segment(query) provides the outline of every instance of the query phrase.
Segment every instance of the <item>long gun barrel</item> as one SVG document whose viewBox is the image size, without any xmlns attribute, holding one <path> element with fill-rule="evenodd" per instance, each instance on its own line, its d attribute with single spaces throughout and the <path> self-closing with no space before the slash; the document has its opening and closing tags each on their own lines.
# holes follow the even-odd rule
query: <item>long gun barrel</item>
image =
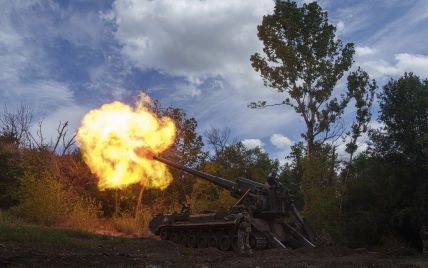
<svg viewBox="0 0 428 268">
<path fill-rule="evenodd" d="M 226 189 L 230 191 L 235 191 L 237 184 L 231 181 L 215 176 L 210 175 L 187 167 L 176 163 L 164 158 L 157 156 L 153 156 L 153 160 L 154 159 L 163 163 L 167 165 L 186 172 L 193 175 L 207 180 L 211 182 L 216 185 Z"/>
</svg>

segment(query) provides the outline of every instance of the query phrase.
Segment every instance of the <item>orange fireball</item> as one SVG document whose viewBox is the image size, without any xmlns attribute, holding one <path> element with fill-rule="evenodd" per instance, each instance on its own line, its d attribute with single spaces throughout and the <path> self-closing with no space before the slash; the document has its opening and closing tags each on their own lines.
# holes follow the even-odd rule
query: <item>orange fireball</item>
<svg viewBox="0 0 428 268">
<path fill-rule="evenodd" d="M 176 129 L 172 120 L 167 117 L 159 118 L 146 108 L 143 98 L 133 107 L 118 101 L 103 105 L 98 109 L 92 110 L 86 114 L 77 133 L 77 141 L 82 151 L 84 160 L 92 171 L 99 179 L 98 187 L 102 190 L 109 188 L 123 188 L 131 184 L 140 183 L 149 188 L 165 189 L 172 182 L 172 177 L 165 165 L 152 159 L 150 155 L 160 153 L 170 146 L 174 141 Z"/>
</svg>

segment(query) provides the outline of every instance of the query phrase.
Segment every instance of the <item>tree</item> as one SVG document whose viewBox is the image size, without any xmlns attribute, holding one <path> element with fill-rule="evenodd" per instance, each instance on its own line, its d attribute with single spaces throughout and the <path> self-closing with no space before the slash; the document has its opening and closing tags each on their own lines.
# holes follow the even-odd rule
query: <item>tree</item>
<svg viewBox="0 0 428 268">
<path fill-rule="evenodd" d="M 359 166 L 355 165 L 355 170 L 351 173 L 355 178 L 349 187 L 347 199 L 353 198 L 352 202 L 344 202 L 344 212 L 357 211 L 346 207 L 353 203 L 352 208 L 358 206 L 360 211 L 372 211 L 378 214 L 378 208 L 382 208 L 382 213 L 387 215 L 387 220 L 392 230 L 407 240 L 413 242 L 416 247 L 420 241 L 418 234 L 419 228 L 428 221 L 428 170 L 426 165 L 427 157 L 425 153 L 427 146 L 424 136 L 428 131 L 428 80 L 421 80 L 417 75 L 407 74 L 396 80 L 391 79 L 378 95 L 380 102 L 380 108 L 378 120 L 382 127 L 370 134 L 371 144 L 369 150 L 370 155 L 367 161 L 359 161 Z M 354 202 L 357 198 L 361 200 L 356 189 L 365 194 L 374 195 L 370 199 L 378 203 L 371 209 L 368 201 L 357 201 L 361 204 Z M 370 193 L 374 188 L 376 195 Z"/>
<path fill-rule="evenodd" d="M 351 137 L 350 141 L 346 145 L 346 152 L 350 154 L 348 163 L 349 165 L 352 161 L 353 156 L 357 149 L 357 141 L 361 134 L 367 132 L 369 122 L 370 122 L 372 114 L 370 109 L 373 103 L 375 92 L 377 86 L 375 80 L 370 81 L 369 75 L 364 71 L 359 68 L 356 71 L 351 73 L 347 78 L 348 85 L 349 95 L 355 99 L 356 117 L 355 121 L 352 124 L 350 133 Z"/>
<path fill-rule="evenodd" d="M 268 175 L 273 169 L 278 169 L 280 163 L 276 160 L 271 160 L 268 154 L 258 147 L 250 149 L 245 147 L 240 141 L 232 144 L 226 145 L 221 150 L 217 150 L 218 154 L 211 157 L 200 166 L 200 170 L 209 174 L 217 176 L 233 181 L 240 177 L 242 177 L 256 181 L 265 182 Z M 214 209 L 226 210 L 232 206 L 237 200 L 231 197 L 229 191 L 221 188 L 208 181 L 198 179 L 193 185 L 190 203 L 195 210 Z M 207 133 L 213 133 L 212 131 Z"/>
<path fill-rule="evenodd" d="M 336 196 L 337 190 L 337 176 L 335 170 L 338 164 L 337 155 L 330 145 L 317 142 L 314 145 L 315 147 L 310 158 L 303 159 L 302 163 L 303 171 L 301 185 L 303 195 L 304 205 L 303 214 L 311 225 L 316 236 L 321 244 L 331 244 L 337 228 L 338 204 Z"/>
<path fill-rule="evenodd" d="M 405 160 L 415 166 L 422 166 L 427 160 L 424 150 L 427 146 L 424 142 L 424 134 L 428 133 L 428 80 L 421 81 L 421 79 L 411 73 L 405 73 L 404 76 L 395 81 L 391 79 L 378 96 L 380 100 L 380 110 L 379 121 L 383 126 L 377 131 L 373 132 L 372 138 L 374 147 L 373 151 L 383 155 L 391 156 L 391 157 L 399 155 L 405 156 Z"/>
<path fill-rule="evenodd" d="M 342 114 L 349 100 L 348 96 L 341 95 L 340 100 L 332 96 L 333 90 L 337 82 L 351 66 L 353 61 L 354 45 L 350 43 L 343 45 L 341 41 L 335 38 L 336 27 L 328 23 L 327 13 L 315 2 L 298 7 L 295 2 L 277 0 L 274 13 L 263 17 L 262 24 L 258 26 L 258 37 L 263 42 L 265 57 L 257 53 L 251 56 L 252 67 L 263 76 L 265 85 L 273 88 L 279 93 L 285 95 L 280 103 L 268 104 L 265 100 L 249 104 L 250 108 L 261 108 L 277 105 L 289 105 L 303 118 L 306 125 L 306 133 L 302 134 L 307 142 L 307 154 L 310 155 L 316 138 L 321 134 L 325 134 L 324 139 L 331 137 L 332 126 Z"/>
<path fill-rule="evenodd" d="M 203 150 L 204 145 L 202 138 L 196 131 L 198 125 L 196 119 L 188 117 L 182 109 L 174 107 L 162 108 L 157 101 L 151 103 L 149 108 L 160 117 L 168 116 L 173 120 L 176 127 L 176 137 L 173 143 L 162 155 L 171 160 L 186 166 L 193 168 L 198 168 L 201 163 L 205 160 L 206 154 Z M 192 193 L 192 186 L 194 182 L 193 177 L 184 172 L 174 169 L 170 169 L 174 179 L 170 187 L 165 191 L 151 190 L 144 193 L 149 199 L 162 201 L 170 210 L 175 210 L 179 204 L 185 202 L 189 203 L 189 199 Z M 140 197 L 137 202 L 141 208 L 142 191 L 144 191 L 144 186 L 142 186 L 138 195 Z"/>
<path fill-rule="evenodd" d="M 3 142 L 16 144 L 19 147 L 31 147 L 32 143 L 32 137 L 30 131 L 31 125 L 32 127 L 33 116 L 30 108 L 24 105 L 20 105 L 13 111 L 11 111 L 5 106 L 1 115 L 0 116 L 0 138 Z"/>
<path fill-rule="evenodd" d="M 268 154 L 259 147 L 250 149 L 246 147 L 240 142 L 229 145 L 226 147 L 221 155 L 217 158 L 217 162 L 223 166 L 219 176 L 232 180 L 236 180 L 238 177 L 242 177 L 256 181 L 265 182 L 268 175 L 272 170 L 278 170 L 279 166 L 279 161 L 270 159 Z"/>
<path fill-rule="evenodd" d="M 343 171 L 343 184 L 340 193 L 340 206 L 339 210 L 340 216 L 342 211 L 343 200 L 348 182 L 349 174 L 352 167 L 352 159 L 358 148 L 357 143 L 359 137 L 368 130 L 368 125 L 372 117 L 371 109 L 377 87 L 375 80 L 370 81 L 369 75 L 364 71 L 359 68 L 356 71 L 352 72 L 347 78 L 348 95 L 355 100 L 355 110 L 356 117 L 351 126 L 351 130 L 348 134 L 350 139 L 346 145 L 345 151 L 350 154 L 347 165 Z"/>
<path fill-rule="evenodd" d="M 221 156 L 229 142 L 233 144 L 237 142 L 235 141 L 230 142 L 230 130 L 229 128 L 221 129 L 215 128 L 211 128 L 211 129 L 205 132 L 204 135 L 206 139 L 207 143 L 207 145 L 211 147 L 213 151 L 212 159 L 214 160 L 220 156 Z"/>
<path fill-rule="evenodd" d="M 280 180 L 284 182 L 286 186 L 290 191 L 294 198 L 295 204 L 299 209 L 303 208 L 304 203 L 303 200 L 303 196 L 301 186 L 303 174 L 303 163 L 305 158 L 306 152 L 303 142 L 300 142 L 291 146 L 291 151 L 286 158 L 288 160 L 285 164 L 281 166 L 281 171 L 279 177 Z"/>
</svg>

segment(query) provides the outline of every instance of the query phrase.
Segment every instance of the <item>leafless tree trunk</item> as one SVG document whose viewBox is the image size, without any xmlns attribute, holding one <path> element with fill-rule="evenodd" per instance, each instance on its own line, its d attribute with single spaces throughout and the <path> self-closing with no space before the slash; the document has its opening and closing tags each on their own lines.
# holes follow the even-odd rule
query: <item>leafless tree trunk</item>
<svg viewBox="0 0 428 268">
<path fill-rule="evenodd" d="M 120 200 L 119 191 L 117 188 L 115 191 L 115 216 L 119 216 L 120 208 Z"/>
<path fill-rule="evenodd" d="M 54 154 L 56 152 L 60 143 L 61 142 L 62 142 L 62 146 L 61 155 L 65 155 L 75 143 L 75 140 L 77 133 L 76 131 L 71 137 L 67 139 L 67 134 L 69 125 L 68 121 L 63 122 L 65 123 L 60 122 L 57 128 L 57 135 L 56 140 L 53 146 L 51 146 L 51 150 Z"/>
<path fill-rule="evenodd" d="M 142 183 L 141 186 L 137 202 L 137 204 L 135 212 L 135 219 L 138 219 L 141 214 L 142 204 L 142 199 L 145 187 L 144 183 L 143 185 Z"/>
</svg>

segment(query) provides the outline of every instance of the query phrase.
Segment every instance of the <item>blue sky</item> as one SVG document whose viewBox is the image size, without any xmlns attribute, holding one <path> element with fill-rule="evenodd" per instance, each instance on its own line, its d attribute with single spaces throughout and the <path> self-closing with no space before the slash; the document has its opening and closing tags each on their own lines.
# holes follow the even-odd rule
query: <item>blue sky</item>
<svg viewBox="0 0 428 268">
<path fill-rule="evenodd" d="M 58 122 L 69 120 L 73 129 L 77 128 L 82 117 L 87 111 L 107 102 L 118 100 L 129 102 L 142 91 L 165 106 L 173 105 L 184 109 L 188 114 L 198 120 L 200 134 L 211 127 L 230 128 L 232 136 L 250 146 L 260 145 L 274 157 L 282 159 L 288 153 L 290 145 L 300 140 L 300 133 L 305 129 L 302 120 L 288 107 L 277 107 L 260 110 L 249 110 L 246 105 L 252 101 L 261 100 L 276 101 L 280 96 L 264 86 L 259 75 L 251 68 L 249 58 L 254 52 L 260 51 L 262 47 L 256 35 L 256 28 L 264 15 L 272 12 L 274 4 L 272 0 L 162 0 L 146 1 L 140 0 L 92 1 L 0 1 L 0 106 L 7 104 L 10 109 L 21 103 L 31 106 L 36 120 L 43 120 L 46 136 L 53 135 Z M 330 22 L 336 25 L 338 37 L 345 42 L 354 42 L 357 47 L 355 67 L 362 66 L 381 86 L 391 77 L 396 78 L 409 70 L 423 77 L 428 77 L 428 0 L 335 1 L 326 0 L 318 2 L 329 14 Z M 349 108 L 345 117 L 345 125 L 349 125 L 353 110 Z M 343 89 L 343 80 L 337 87 L 338 93 Z"/>
</svg>

